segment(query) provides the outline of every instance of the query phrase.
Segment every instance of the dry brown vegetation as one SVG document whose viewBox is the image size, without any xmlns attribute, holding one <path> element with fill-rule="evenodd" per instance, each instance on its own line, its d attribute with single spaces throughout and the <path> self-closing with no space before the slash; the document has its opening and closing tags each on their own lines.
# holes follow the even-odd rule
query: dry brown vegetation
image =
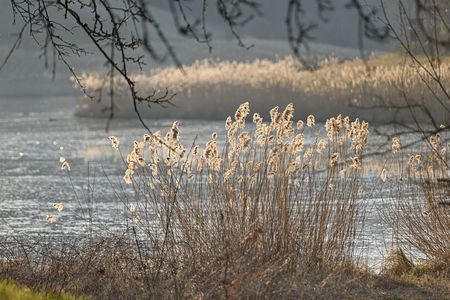
<svg viewBox="0 0 450 300">
<path fill-rule="evenodd" d="M 414 254 L 431 259 L 448 257 L 450 246 L 450 184 L 447 145 L 442 143 L 440 133 L 429 137 L 428 146 L 430 150 L 423 153 L 410 154 L 408 160 L 399 164 L 399 174 L 393 177 L 394 188 L 392 188 L 392 195 L 395 200 L 389 207 L 382 212 L 384 220 L 390 224 L 393 229 L 400 247 L 407 247 L 409 256 Z"/>
<path fill-rule="evenodd" d="M 124 159 L 127 167 L 123 179 L 133 191 L 133 197 L 123 199 L 128 227 L 123 233 L 110 233 L 105 237 L 89 238 L 57 243 L 16 241 L 2 247 L 4 260 L 0 265 L 0 276 L 50 290 L 61 290 L 102 299 L 195 298 L 263 298 L 416 299 L 444 299 L 450 292 L 448 265 L 448 208 L 439 204 L 446 199 L 446 186 L 440 184 L 448 161 L 443 145 L 434 136 L 432 156 L 418 165 L 417 156 L 407 168 L 421 184 L 413 185 L 415 181 L 398 180 L 394 214 L 384 212 L 397 234 L 397 246 L 404 247 L 403 238 L 420 253 L 428 256 L 429 262 L 415 263 L 400 248 L 387 262 L 381 273 L 375 275 L 357 256 L 355 243 L 365 224 L 366 200 L 361 192 L 365 150 L 369 129 L 369 123 L 338 116 L 325 122 L 326 136 L 305 141 L 304 131 L 316 126 L 312 115 L 304 122 L 293 122 L 294 106 L 288 105 L 282 112 L 276 107 L 270 111 L 270 121 L 264 122 L 259 114 L 253 114 L 253 124 L 246 127 L 246 120 L 250 112 L 249 104 L 244 102 L 226 122 L 226 137 L 220 137 L 214 132 L 204 147 L 194 144 L 187 150 L 180 141 L 181 131 L 176 121 L 164 136 L 159 131 L 136 142 Z M 415 198 L 409 198 L 402 189 L 420 186 L 425 193 L 413 193 Z M 424 207 L 421 203 L 428 203 L 431 219 L 421 217 Z M 110 137 L 113 147 L 120 151 L 119 142 L 115 137 Z M 399 152 L 400 143 L 396 138 L 392 150 Z M 70 171 L 70 164 L 62 158 L 63 169 Z"/>
<path fill-rule="evenodd" d="M 173 266 L 166 266 L 157 280 L 153 271 L 144 272 L 137 244 L 128 236 L 112 236 L 98 241 L 79 241 L 61 248 L 48 244 L 40 248 L 24 248 L 16 252 L 18 259 L 0 263 L 0 275 L 4 278 L 13 279 L 31 286 L 58 292 L 62 290 L 99 299 L 199 298 L 277 298 L 322 299 L 448 299 L 449 285 L 449 260 L 433 260 L 423 264 L 413 264 L 409 262 L 407 268 L 403 264 L 403 259 L 396 256 L 388 258 L 392 265 L 387 265 L 381 274 L 376 274 L 363 266 L 349 265 L 333 269 L 311 270 L 307 271 L 278 259 L 265 258 L 265 262 L 250 260 L 244 262 L 242 258 L 230 263 L 230 268 L 241 272 L 225 282 L 219 270 L 223 258 L 217 253 L 210 253 L 209 257 L 216 257 L 217 265 L 205 267 L 200 270 L 189 268 L 178 269 L 175 277 Z"/>
<path fill-rule="evenodd" d="M 314 71 L 305 70 L 303 64 L 293 57 L 286 57 L 277 61 L 261 60 L 246 62 L 221 61 L 215 62 L 204 60 L 183 67 L 184 73 L 175 67 L 167 67 L 156 70 L 151 74 L 137 74 L 133 77 L 139 90 L 151 94 L 153 87 L 160 95 L 169 87 L 176 96 L 172 102 L 178 108 L 169 110 L 153 105 L 151 110 L 141 108 L 141 114 L 157 118 L 163 116 L 173 118 L 221 119 L 232 112 L 244 99 L 248 99 L 255 110 L 264 113 L 271 108 L 273 104 L 286 105 L 291 101 L 303 110 L 298 112 L 298 117 L 305 118 L 309 112 L 314 112 L 316 117 L 322 121 L 334 115 L 336 111 L 352 116 L 357 116 L 373 122 L 412 122 L 413 119 L 405 105 L 411 105 L 418 120 L 430 122 L 428 112 L 438 121 L 447 119 L 442 114 L 442 106 L 433 100 L 429 88 L 439 97 L 445 99 L 433 78 L 415 62 L 399 53 L 392 53 L 363 60 L 358 59 L 342 62 L 332 59 L 323 61 L 320 67 Z M 90 95 L 105 95 L 109 90 L 109 82 L 101 74 L 91 73 L 82 75 L 80 79 Z M 129 98 L 126 81 L 116 78 L 114 82 L 118 115 L 135 115 L 129 104 Z M 424 57 L 417 58 L 421 66 L 435 70 L 445 87 L 450 78 L 449 66 L 450 62 L 449 56 L 442 56 L 439 65 L 431 67 Z M 101 104 L 86 97 L 79 107 L 78 113 L 85 116 L 94 115 L 104 116 Z M 402 92 L 409 98 L 407 103 L 403 98 Z M 429 112 L 423 111 L 420 107 L 424 107 Z"/>
</svg>

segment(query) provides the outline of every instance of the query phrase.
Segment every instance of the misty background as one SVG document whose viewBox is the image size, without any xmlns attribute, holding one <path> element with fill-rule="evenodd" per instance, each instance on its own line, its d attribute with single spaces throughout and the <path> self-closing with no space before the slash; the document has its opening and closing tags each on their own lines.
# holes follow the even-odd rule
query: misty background
<svg viewBox="0 0 450 300">
<path fill-rule="evenodd" d="M 196 42 L 193 38 L 180 36 L 177 32 L 167 2 L 162 0 L 152 2 L 154 17 L 160 24 L 183 64 L 190 64 L 196 60 L 206 58 L 243 61 L 259 58 L 275 59 L 292 53 L 288 45 L 285 22 L 287 6 L 287 1 L 277 1 L 263 0 L 259 9 L 262 16 L 257 16 L 243 27 L 238 27 L 237 31 L 247 46 L 254 46 L 247 50 L 239 46 L 225 22 L 216 14 L 216 7 L 209 5 L 207 15 L 207 29 L 212 35 L 212 53 L 209 53 L 207 45 Z M 40 97 L 76 97 L 81 95 L 80 91 L 72 86 L 67 68 L 57 61 L 55 79 L 52 73 L 52 52 L 48 53 L 48 62 L 47 66 L 42 51 L 25 31 L 23 40 L 7 64 L 0 72 L 0 99 L 25 98 L 31 101 Z M 358 17 L 355 10 L 346 8 L 346 1 L 335 1 L 335 10 L 324 13 L 329 22 L 322 22 L 318 17 L 315 1 L 304 1 L 305 9 L 305 22 L 315 22 L 319 25 L 313 32 L 314 40 L 311 44 L 312 53 L 321 56 L 334 56 L 344 59 L 357 57 L 361 54 L 358 45 Z M 22 25 L 18 19 L 14 25 L 14 18 L 9 1 L 1 1 L 0 6 L 0 60 L 3 61 L 11 48 Z M 104 59 L 89 45 L 89 40 L 78 29 L 70 39 L 82 45 L 94 54 L 70 58 L 77 72 L 102 72 Z M 368 55 L 391 49 L 392 41 L 376 42 L 364 39 L 364 49 Z M 163 63 L 157 63 L 148 58 L 146 68 L 142 71 L 147 72 L 154 68 L 172 64 L 170 58 Z M 189 3 L 193 16 L 199 16 L 201 3 Z M 379 1 L 368 1 L 370 5 L 379 6 Z M 162 50 L 162 45 L 156 42 L 156 48 Z M 394 4 L 386 3 L 387 8 Z"/>
</svg>

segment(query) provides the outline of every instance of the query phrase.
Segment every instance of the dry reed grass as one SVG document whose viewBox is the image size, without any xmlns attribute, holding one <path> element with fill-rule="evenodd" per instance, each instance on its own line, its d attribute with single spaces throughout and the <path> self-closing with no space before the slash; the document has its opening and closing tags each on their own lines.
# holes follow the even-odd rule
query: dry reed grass
<svg viewBox="0 0 450 300">
<path fill-rule="evenodd" d="M 393 203 L 385 208 L 382 212 L 383 219 L 394 229 L 396 247 L 403 248 L 409 256 L 417 258 L 440 259 L 448 256 L 450 247 L 450 181 L 449 156 L 447 152 L 448 145 L 442 144 L 440 134 L 429 137 L 428 146 L 429 150 L 422 153 L 411 154 L 405 159 L 401 159 L 401 153 L 393 155 L 400 155 L 397 174 L 393 179 L 392 193 Z M 446 136 L 442 138 L 447 141 Z"/>
<path fill-rule="evenodd" d="M 164 93 L 168 87 L 176 96 L 173 102 L 178 109 L 167 110 L 154 106 L 150 111 L 142 107 L 141 112 L 145 115 L 153 117 L 216 119 L 220 120 L 233 112 L 243 99 L 250 99 L 252 107 L 257 111 L 266 112 L 276 103 L 281 106 L 292 102 L 303 110 L 299 112 L 299 118 L 306 118 L 308 112 L 313 113 L 322 121 L 334 115 L 338 111 L 353 117 L 357 116 L 373 122 L 390 122 L 395 118 L 399 121 L 412 121 L 409 111 L 397 111 L 396 107 L 406 106 L 400 91 L 406 91 L 408 97 L 414 99 L 414 104 L 424 104 L 438 120 L 445 119 L 441 111 L 442 107 L 427 100 L 433 97 L 425 86 L 427 85 L 437 91 L 436 83 L 414 63 L 410 63 L 398 54 L 390 54 L 380 57 L 374 57 L 365 62 L 359 60 L 342 62 L 332 59 L 324 61 L 319 69 L 313 72 L 305 70 L 299 61 L 292 57 L 286 57 L 277 61 L 261 60 L 240 63 L 229 61 L 214 62 L 205 60 L 189 65 L 183 66 L 184 73 L 175 67 L 168 67 L 156 70 L 148 74 L 138 74 L 133 77 L 137 83 L 137 87 L 142 94 L 152 94 L 154 89 L 159 93 Z M 134 115 L 130 104 L 126 83 L 118 78 L 115 84 L 117 115 Z M 105 80 L 101 75 L 94 73 L 82 75 L 82 81 L 89 94 L 96 95 L 109 91 L 109 80 Z M 89 99 L 85 99 L 79 109 L 79 115 L 101 115 L 102 106 Z M 437 70 L 443 83 L 450 81 L 449 64 L 448 59 L 442 59 L 442 63 Z M 428 121 L 422 110 L 416 110 L 416 117 Z M 360 109 L 369 106 L 370 110 Z"/>
<path fill-rule="evenodd" d="M 225 125 L 227 130 L 222 152 L 219 148 L 219 138 L 215 132 L 203 148 L 196 145 L 186 150 L 180 142 L 180 130 L 177 123 L 163 136 L 158 132 L 151 136 L 145 134 L 141 141 L 136 141 L 126 160 L 127 164 L 124 181 L 133 186 L 139 200 L 128 205 L 131 218 L 135 223 L 136 235 L 141 238 L 140 246 L 149 251 L 143 260 L 143 268 L 159 281 L 173 282 L 169 289 L 177 293 L 177 281 L 188 283 L 194 294 L 209 291 L 201 296 L 234 295 L 248 285 L 263 291 L 262 283 L 270 287 L 282 273 L 319 271 L 328 272 L 354 263 L 355 237 L 360 233 L 364 215 L 362 206 L 357 203 L 360 185 L 361 155 L 364 149 L 368 132 L 368 124 L 339 116 L 327 122 L 328 138 L 319 138 L 306 147 L 303 134 L 305 128 L 302 122 L 293 124 L 293 104 L 288 105 L 282 113 L 277 107 L 270 111 L 271 123 L 264 123 L 259 114 L 254 114 L 252 131 L 246 131 L 245 125 L 250 106 L 246 103 L 239 107 L 233 118 L 229 117 Z M 307 122 L 308 127 L 315 126 L 312 115 Z M 118 143 L 111 137 L 113 148 Z"/>
<path fill-rule="evenodd" d="M 6 273 L 14 274 L 14 270 L 21 270 L 24 282 L 52 289 L 60 288 L 101 298 L 115 297 L 114 293 L 124 298 L 167 297 L 171 298 L 190 297 L 194 298 L 264 296 L 297 294 L 309 280 L 322 282 L 328 275 L 355 268 L 357 262 L 354 243 L 364 224 L 364 205 L 359 203 L 360 179 L 362 159 L 368 132 L 368 123 L 339 116 L 331 119 L 326 124 L 327 136 L 306 142 L 303 133 L 315 125 L 313 116 L 309 116 L 307 122 L 293 122 L 294 107 L 291 103 L 282 112 L 276 107 L 270 111 L 271 120 L 265 123 L 258 113 L 253 115 L 253 123 L 247 131 L 246 120 L 250 111 L 248 103 L 243 103 L 233 116 L 226 120 L 226 137 L 219 137 L 215 132 L 203 148 L 195 144 L 189 149 L 185 149 L 180 141 L 181 131 L 177 123 L 163 136 L 158 132 L 135 142 L 125 160 L 127 168 L 123 179 L 135 190 L 133 200 L 124 200 L 130 224 L 123 237 L 116 236 L 99 242 L 90 240 L 67 245 L 56 245 L 58 251 L 52 250 L 53 245 L 40 245 L 18 248 L 18 255 L 29 259 L 13 260 Z M 110 137 L 113 148 L 120 150 L 118 139 Z M 300 281 L 294 283 L 287 279 L 292 276 Z"/>
<path fill-rule="evenodd" d="M 432 171 L 422 158 L 420 168 L 413 162 L 408 168 L 422 183 L 423 195 L 433 198 L 428 203 L 432 218 L 426 220 L 419 214 L 424 208 L 403 194 L 403 188 L 411 188 L 404 179 L 399 182 L 395 214 L 385 214 L 400 238 L 407 238 L 410 244 L 431 257 L 436 257 L 435 263 L 427 266 L 414 263 L 400 249 L 380 275 L 375 275 L 358 260 L 355 243 L 365 224 L 365 204 L 361 190 L 361 177 L 364 166 L 363 156 L 369 131 L 368 123 L 339 116 L 327 120 L 325 127 L 326 136 L 317 135 L 314 140 L 305 140 L 305 130 L 314 130 L 315 118 L 309 115 L 307 120 L 294 122 L 294 107 L 290 104 L 281 112 L 277 106 L 270 111 L 270 120 L 265 123 L 259 114 L 253 114 L 252 125 L 245 125 L 251 109 L 246 102 L 225 122 L 226 136 L 220 137 L 215 132 L 203 147 L 194 143 L 186 149 L 181 142 L 182 131 L 176 121 L 165 135 L 158 132 L 135 141 L 130 151 L 124 158 L 126 169 L 123 179 L 133 191 L 133 195 L 123 200 L 128 227 L 121 233 L 110 233 L 104 238 L 89 238 L 58 243 L 38 242 L 32 244 L 25 241 L 1 244 L 4 259 L 0 264 L 0 276 L 49 290 L 64 291 L 100 299 L 196 298 L 267 298 L 292 297 L 305 299 L 316 298 L 377 299 L 381 298 L 442 299 L 450 291 L 448 275 L 448 230 L 448 215 L 441 208 L 430 206 L 446 195 L 436 191 L 440 186 L 435 176 L 433 185 L 424 174 L 446 174 L 442 164 L 434 157 L 429 157 Z M 111 135 L 111 146 L 121 153 L 120 142 Z M 401 151 L 399 141 L 392 145 L 397 156 Z M 435 149 L 441 154 L 443 147 L 437 143 Z"/>
</svg>

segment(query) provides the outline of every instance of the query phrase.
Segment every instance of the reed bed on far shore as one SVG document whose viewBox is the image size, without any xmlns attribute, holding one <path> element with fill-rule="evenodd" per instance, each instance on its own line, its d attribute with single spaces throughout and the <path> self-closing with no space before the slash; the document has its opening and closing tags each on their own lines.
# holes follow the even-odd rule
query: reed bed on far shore
<svg viewBox="0 0 450 300">
<path fill-rule="evenodd" d="M 163 96 L 168 88 L 169 95 L 176 95 L 172 102 L 177 109 L 166 109 L 153 104 L 150 110 L 143 104 L 139 106 L 142 116 L 157 118 L 181 118 L 221 120 L 233 112 L 243 99 L 248 99 L 253 109 L 269 117 L 266 113 L 276 102 L 280 107 L 292 102 L 298 108 L 297 117 L 304 118 L 312 112 L 318 120 L 322 121 L 333 116 L 338 112 L 373 122 L 387 123 L 395 120 L 399 122 L 413 122 L 409 111 L 404 108 L 406 104 L 411 105 L 418 120 L 429 122 L 429 117 L 422 106 L 438 121 L 446 121 L 446 116 L 442 114 L 442 106 L 436 101 L 428 101 L 434 97 L 427 87 L 431 88 L 438 96 L 445 99 L 445 95 L 441 95 L 439 87 L 430 75 L 423 70 L 414 62 L 397 53 L 392 53 L 364 60 L 357 59 L 343 62 L 336 59 L 328 59 L 323 61 L 318 69 L 313 71 L 306 70 L 296 58 L 288 56 L 275 61 L 267 60 L 258 60 L 243 62 L 202 60 L 183 67 L 184 73 L 178 67 L 168 67 L 154 70 L 146 74 L 137 74 L 133 77 L 140 92 L 145 95 Z M 116 116 L 135 116 L 126 82 L 117 76 L 114 84 Z M 97 97 L 110 93 L 110 80 L 97 73 L 86 73 L 81 76 L 81 81 L 86 92 L 92 96 Z M 110 104 L 108 98 L 104 97 L 104 102 L 93 101 L 89 98 L 81 100 L 77 113 L 81 116 L 109 117 L 104 108 Z M 433 66 L 443 82 L 450 82 L 449 59 L 443 55 L 440 66 Z M 427 68 L 429 63 L 423 58 L 418 58 Z M 404 100 L 402 91 L 405 91 L 409 103 Z"/>
</svg>

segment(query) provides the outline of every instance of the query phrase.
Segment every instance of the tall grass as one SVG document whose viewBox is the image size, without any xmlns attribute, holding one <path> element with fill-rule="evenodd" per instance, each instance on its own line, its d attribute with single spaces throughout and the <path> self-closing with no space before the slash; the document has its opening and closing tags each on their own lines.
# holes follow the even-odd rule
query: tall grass
<svg viewBox="0 0 450 300">
<path fill-rule="evenodd" d="M 449 156 L 447 152 L 448 145 L 441 143 L 440 133 L 430 137 L 428 142 L 429 150 L 422 153 L 409 154 L 406 160 L 400 159 L 398 175 L 393 178 L 392 198 L 393 202 L 382 211 L 384 218 L 394 230 L 397 246 L 404 249 L 409 256 L 424 257 L 431 259 L 449 259 L 450 239 L 450 181 Z"/>
<path fill-rule="evenodd" d="M 246 129 L 246 119 L 249 113 L 249 106 L 246 102 L 239 107 L 233 118 L 229 117 L 226 122 L 226 137 L 219 137 L 215 132 L 203 148 L 195 144 L 186 150 L 180 142 L 181 131 L 176 121 L 166 134 L 145 135 L 141 141 L 136 141 L 126 160 L 127 164 L 124 181 L 133 186 L 136 193 L 135 201 L 128 203 L 129 214 L 134 222 L 140 249 L 148 249 L 140 253 L 144 271 L 157 281 L 171 282 L 170 290 L 176 291 L 180 281 L 196 289 L 198 285 L 215 287 L 209 296 L 221 294 L 230 295 L 240 285 L 276 281 L 279 274 L 290 270 L 330 272 L 335 269 L 350 265 L 356 261 L 354 241 L 363 228 L 364 208 L 358 203 L 360 188 L 361 162 L 368 132 L 368 123 L 337 116 L 326 123 L 328 136 L 306 143 L 302 132 L 314 126 L 314 116 L 309 116 L 305 126 L 302 121 L 293 124 L 294 107 L 290 103 L 282 112 L 276 107 L 270 111 L 271 120 L 265 124 L 259 114 L 254 114 L 252 128 Z M 113 147 L 117 147 L 117 140 L 112 136 Z"/>
<path fill-rule="evenodd" d="M 166 110 L 155 105 L 151 110 L 142 108 L 141 112 L 145 115 L 152 117 L 215 119 L 221 120 L 233 112 L 243 99 L 250 99 L 251 106 L 257 111 L 266 112 L 276 103 L 281 106 L 292 102 L 303 109 L 297 115 L 301 118 L 306 118 L 308 113 L 314 113 L 316 117 L 322 121 L 334 115 L 336 111 L 352 116 L 378 122 L 391 122 L 395 117 L 397 121 L 412 121 L 409 111 L 398 110 L 394 108 L 406 106 L 400 91 L 405 91 L 410 98 L 414 98 L 414 105 L 424 104 L 435 118 L 445 120 L 438 106 L 431 101 L 421 100 L 432 97 L 425 85 L 435 88 L 437 84 L 414 63 L 409 64 L 399 55 L 391 54 L 373 58 L 366 62 L 359 60 L 342 63 L 332 59 L 323 62 L 321 68 L 313 72 L 304 69 L 300 62 L 292 57 L 286 57 L 277 61 L 257 60 L 249 62 L 215 61 L 202 60 L 183 67 L 184 73 L 175 67 L 168 67 L 156 70 L 148 74 L 137 74 L 133 77 L 137 83 L 137 87 L 142 94 L 151 94 L 155 91 L 163 94 L 167 88 L 176 95 L 172 102 L 178 109 Z M 117 77 L 115 89 L 116 95 L 115 101 L 117 115 L 134 115 L 131 107 L 126 83 Z M 102 92 L 106 96 L 110 82 L 97 73 L 87 73 L 82 76 L 82 81 L 89 94 L 98 95 Z M 94 115 L 101 115 L 102 106 L 86 98 L 79 107 L 78 113 L 85 116 Z M 449 62 L 446 58 L 438 68 L 442 82 L 450 81 Z M 416 113 L 417 118 L 429 121 L 419 108 Z M 369 110 L 360 109 L 361 107 L 372 108 Z M 109 100 L 105 99 L 106 106 Z"/>
<path fill-rule="evenodd" d="M 325 286 L 332 275 L 354 269 L 358 262 L 355 241 L 363 229 L 365 212 L 361 197 L 362 156 L 368 136 L 368 123 L 338 116 L 327 121 L 324 136 L 319 135 L 313 116 L 294 123 L 294 107 L 290 103 L 282 112 L 277 106 L 269 112 L 270 118 L 266 123 L 257 112 L 249 125 L 250 106 L 245 102 L 225 123 L 226 130 L 225 137 L 214 133 L 204 146 L 194 144 L 186 149 L 181 141 L 182 130 L 176 121 L 166 134 L 154 133 L 134 142 L 131 151 L 123 157 L 126 169 L 123 179 L 134 193 L 123 200 L 126 208 L 125 214 L 129 224 L 126 230 L 101 239 L 89 239 L 59 244 L 19 245 L 10 257 L 19 258 L 0 264 L 0 273 L 51 289 L 59 288 L 102 298 L 194 297 L 199 298 L 224 297 L 257 297 L 271 294 L 275 296 L 302 295 L 314 295 L 317 284 Z M 317 131 L 315 139 L 305 140 L 304 132 L 308 130 Z M 118 140 L 111 135 L 112 148 L 123 151 Z M 71 165 L 61 158 L 62 168 L 68 171 Z"/>
<path fill-rule="evenodd" d="M 448 251 L 449 247 L 448 170 L 447 145 L 442 145 L 438 135 L 429 138 L 430 153 L 413 154 L 407 162 L 397 158 L 402 153 L 400 140 L 394 137 L 392 147 L 394 157 L 400 165 L 397 177 L 392 170 L 383 169 L 380 175 L 382 181 L 390 182 L 392 198 L 382 213 L 385 221 L 392 226 L 399 249 L 389 270 L 396 274 L 414 273 L 409 285 L 402 286 L 402 278 L 378 277 L 368 272 L 359 261 L 358 244 L 366 222 L 366 202 L 364 198 L 362 179 L 365 162 L 364 156 L 369 130 L 368 122 L 339 115 L 326 121 L 324 131 L 315 124 L 315 116 L 309 115 L 305 121 L 294 121 L 294 105 L 288 104 L 282 111 L 278 106 L 270 110 L 266 122 L 257 112 L 251 116 L 249 103 L 244 103 L 225 121 L 223 137 L 214 132 L 204 146 L 194 140 L 189 148 L 182 141 L 183 131 L 175 121 L 166 133 L 145 134 L 124 152 L 124 147 L 116 137 L 110 135 L 111 147 L 123 157 L 124 171 L 122 180 L 126 185 L 123 195 L 125 227 L 115 232 L 105 231 L 105 237 L 81 237 L 75 240 L 51 242 L 4 241 L 0 248 L 5 259 L 0 261 L 0 276 L 53 291 L 67 291 L 102 299 L 292 297 L 309 298 L 399 296 L 397 291 L 392 291 L 393 284 L 413 299 L 440 297 L 448 292 Z M 433 265 L 418 268 L 408 256 L 417 252 L 435 260 Z M 71 166 L 67 160 L 60 158 L 61 168 L 68 173 Z M 425 272 L 431 276 L 425 285 L 420 276 Z M 64 209 L 63 203 L 54 203 L 54 209 Z M 406 245 L 413 249 L 404 251 Z M 59 222 L 57 218 L 47 221 Z"/>
<path fill-rule="evenodd" d="M 450 267 L 450 192 L 448 144 L 441 143 L 441 137 L 448 142 L 448 137 L 445 132 L 429 137 L 427 151 L 405 155 L 400 151 L 394 154 L 399 169 L 390 171 L 391 180 L 390 184 L 391 198 L 381 210 L 382 218 L 393 230 L 393 249 L 383 262 L 382 274 L 410 285 L 426 286 L 429 281 L 433 283 L 432 288 L 439 292 L 431 298 L 439 299 L 449 297 Z M 394 152 L 398 150 L 400 144 L 397 139 L 397 144 L 393 146 Z M 384 180 L 386 180 L 386 171 L 384 171 Z M 390 165 L 395 168 L 396 163 Z M 427 299 L 430 296 L 422 296 Z"/>
</svg>

